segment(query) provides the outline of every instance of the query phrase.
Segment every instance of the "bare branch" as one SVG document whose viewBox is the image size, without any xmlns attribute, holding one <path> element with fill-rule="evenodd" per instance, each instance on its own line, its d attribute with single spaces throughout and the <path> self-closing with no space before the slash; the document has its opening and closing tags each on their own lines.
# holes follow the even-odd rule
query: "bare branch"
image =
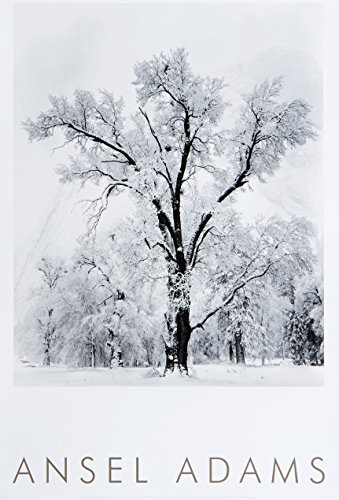
<svg viewBox="0 0 339 500">
<path fill-rule="evenodd" d="M 160 154 L 161 152 L 162 154 L 163 149 L 159 139 L 155 132 L 155 131 L 150 122 L 150 120 L 146 112 L 140 107 L 139 106 L 139 110 L 146 120 L 149 127 L 150 131 L 156 142 L 158 146 Z"/>
<path fill-rule="evenodd" d="M 89 132 L 88 131 L 76 126 L 69 122 L 65 122 L 60 125 L 62 126 L 66 126 L 71 129 L 77 132 L 82 134 L 86 137 L 90 139 L 94 142 L 101 144 L 119 153 L 127 159 L 130 165 L 136 166 L 136 162 L 125 150 L 120 147 L 115 145 L 96 135 Z"/>
<path fill-rule="evenodd" d="M 199 253 L 200 248 L 204 241 L 204 240 L 209 233 L 210 233 L 214 226 L 210 226 L 203 234 L 198 244 L 194 246 L 195 250 L 193 255 L 191 256 L 189 261 L 192 269 L 195 267 Z"/>
</svg>

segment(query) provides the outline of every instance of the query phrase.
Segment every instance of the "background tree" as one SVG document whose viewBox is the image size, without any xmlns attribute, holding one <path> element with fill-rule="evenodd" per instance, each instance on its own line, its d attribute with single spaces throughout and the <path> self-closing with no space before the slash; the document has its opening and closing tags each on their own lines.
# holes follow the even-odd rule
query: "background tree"
<svg viewBox="0 0 339 500">
<path fill-rule="evenodd" d="M 298 365 L 306 364 L 317 365 L 322 365 L 324 362 L 324 348 L 323 344 L 324 340 L 323 313 L 323 288 L 320 276 L 313 273 L 296 280 L 295 297 L 287 327 L 287 338 L 290 351 L 294 363 Z"/>
<path fill-rule="evenodd" d="M 37 266 L 38 278 L 36 287 L 31 291 L 29 299 L 30 303 L 30 309 L 25 316 L 20 329 L 21 339 L 23 346 L 23 352 L 27 354 L 37 361 L 41 362 L 46 366 L 50 366 L 52 362 L 57 362 L 57 346 L 63 331 L 61 319 L 63 307 L 60 294 L 64 283 L 67 277 L 67 269 L 65 263 L 59 259 L 46 258 L 42 258 Z"/>
<path fill-rule="evenodd" d="M 38 269 L 42 276 L 43 285 L 41 291 L 41 304 L 43 313 L 37 320 L 42 335 L 44 347 L 44 365 L 50 366 L 51 362 L 51 352 L 56 335 L 56 332 L 58 324 L 55 318 L 56 315 L 54 311 L 60 305 L 60 301 L 57 295 L 60 288 L 60 282 L 65 274 L 66 272 L 61 263 L 54 262 L 43 258 L 40 266 Z"/>
<path fill-rule="evenodd" d="M 68 362 L 82 366 L 110 365 L 112 361 L 111 357 L 117 355 L 119 348 L 119 326 L 124 315 L 126 295 L 120 286 L 120 279 L 116 263 L 112 256 L 113 243 L 109 240 L 103 241 L 100 248 L 93 242 L 85 239 L 81 243 L 73 258 L 72 272 L 70 272 L 62 292 L 62 297 L 64 304 L 64 319 L 66 332 L 61 349 L 61 356 Z M 111 349 L 114 337 L 115 351 Z M 111 346 L 107 345 L 110 340 Z"/>
<path fill-rule="evenodd" d="M 266 360 L 271 360 L 277 357 L 282 342 L 289 303 L 286 299 L 279 296 L 273 286 L 268 281 L 264 287 L 255 283 L 237 296 L 226 310 L 221 310 L 219 314 L 219 328 L 223 332 L 225 347 L 228 351 L 229 361 L 244 364 L 246 360 L 253 362 L 260 361 L 263 366 Z"/>
</svg>

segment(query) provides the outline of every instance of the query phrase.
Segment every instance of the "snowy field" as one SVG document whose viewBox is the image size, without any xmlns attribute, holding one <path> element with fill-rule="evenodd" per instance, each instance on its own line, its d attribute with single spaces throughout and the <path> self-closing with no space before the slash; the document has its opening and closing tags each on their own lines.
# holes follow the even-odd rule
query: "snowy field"
<svg viewBox="0 0 339 500">
<path fill-rule="evenodd" d="M 219 364 L 217 365 L 194 365 L 190 371 L 190 377 L 173 374 L 161 378 L 162 370 L 155 373 L 149 368 L 117 368 L 110 370 L 106 368 L 98 368 L 72 369 L 64 367 L 43 367 L 23 365 L 17 365 L 14 374 L 15 385 L 22 386 L 162 386 L 166 385 L 193 386 L 317 386 L 323 386 L 324 367 L 279 365 L 281 366 L 249 366 L 241 367 Z"/>
</svg>

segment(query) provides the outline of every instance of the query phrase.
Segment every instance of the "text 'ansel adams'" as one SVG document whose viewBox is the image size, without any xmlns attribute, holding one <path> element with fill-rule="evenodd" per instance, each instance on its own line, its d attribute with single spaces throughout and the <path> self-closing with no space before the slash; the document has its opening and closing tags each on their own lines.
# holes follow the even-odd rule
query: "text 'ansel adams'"
<svg viewBox="0 0 339 500">
<path fill-rule="evenodd" d="M 281 485 L 290 484 L 310 483 L 316 485 L 322 484 L 326 479 L 326 474 L 324 468 L 324 459 L 319 456 L 312 457 L 307 463 L 303 463 L 294 457 L 288 462 L 275 457 L 271 458 L 265 463 L 258 463 L 251 457 L 246 458 L 240 463 L 235 464 L 224 457 L 217 456 L 206 458 L 206 469 L 202 475 L 198 473 L 193 460 L 188 457 L 178 463 L 178 467 L 173 470 L 171 484 L 218 484 L 227 483 L 277 484 Z M 30 463 L 27 457 L 22 458 L 13 476 L 12 484 L 24 483 L 33 485 L 37 483 L 54 484 L 57 480 L 67 484 L 77 482 L 87 485 L 97 482 L 105 482 L 109 484 L 135 483 L 145 486 L 152 481 L 151 475 L 146 475 L 147 464 L 138 456 L 126 463 L 124 457 L 111 456 L 105 459 L 105 465 L 100 459 L 100 470 L 98 466 L 98 460 L 90 456 L 86 456 L 76 462 L 71 461 L 68 457 L 56 461 L 46 457 L 42 459 L 45 470 L 44 475 L 40 474 L 41 466 L 38 471 Z M 128 469 L 128 479 L 123 479 L 123 472 Z M 267 471 L 264 476 L 263 470 Z"/>
</svg>

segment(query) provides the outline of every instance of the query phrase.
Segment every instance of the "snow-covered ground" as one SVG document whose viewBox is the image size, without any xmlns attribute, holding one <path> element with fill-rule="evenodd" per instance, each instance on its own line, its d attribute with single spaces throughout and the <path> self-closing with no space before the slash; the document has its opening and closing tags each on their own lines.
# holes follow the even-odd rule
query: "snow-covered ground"
<svg viewBox="0 0 339 500">
<path fill-rule="evenodd" d="M 15 385 L 24 386 L 159 386 L 167 385 L 194 386 L 322 386 L 324 371 L 323 367 L 279 365 L 269 366 L 248 366 L 242 367 L 221 364 L 213 365 L 193 365 L 190 377 L 173 374 L 165 377 L 161 377 L 163 370 L 155 373 L 149 368 L 117 368 L 110 370 L 106 368 L 98 368 L 72 369 L 65 367 L 41 367 L 25 364 L 20 364 L 15 367 L 14 377 Z"/>
</svg>

